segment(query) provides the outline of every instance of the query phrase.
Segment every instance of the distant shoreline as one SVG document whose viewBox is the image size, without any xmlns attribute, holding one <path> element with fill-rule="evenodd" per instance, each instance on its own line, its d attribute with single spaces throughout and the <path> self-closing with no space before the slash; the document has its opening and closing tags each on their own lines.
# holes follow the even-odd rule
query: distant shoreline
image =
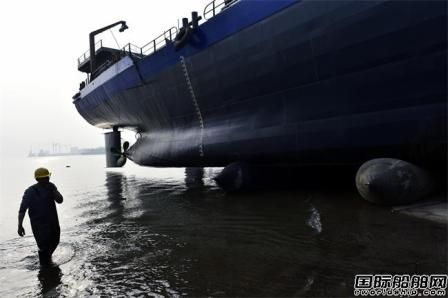
<svg viewBox="0 0 448 298">
<path fill-rule="evenodd" d="M 106 151 L 104 147 L 90 148 L 83 148 L 73 147 L 69 149 L 71 150 L 55 150 L 54 147 L 52 151 L 48 150 L 41 150 L 33 152 L 31 149 L 27 157 L 43 157 L 62 156 L 66 156 L 87 155 L 104 155 Z"/>
<path fill-rule="evenodd" d="M 63 153 L 39 154 L 28 155 L 27 157 L 31 158 L 34 157 L 53 157 L 68 156 L 72 156 L 91 155 L 104 155 L 105 153 L 106 152 L 90 153 L 84 152 L 86 153 Z"/>
</svg>

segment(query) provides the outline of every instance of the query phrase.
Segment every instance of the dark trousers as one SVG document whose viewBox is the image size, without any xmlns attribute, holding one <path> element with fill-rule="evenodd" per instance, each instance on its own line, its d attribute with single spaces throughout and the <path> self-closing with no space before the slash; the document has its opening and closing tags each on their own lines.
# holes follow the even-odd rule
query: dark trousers
<svg viewBox="0 0 448 298">
<path fill-rule="evenodd" d="M 38 250 L 40 264 L 43 266 L 50 265 L 51 263 L 51 257 L 58 245 L 60 240 L 60 230 L 59 225 L 55 225 L 51 226 L 47 225 L 40 225 L 38 226 L 32 227 L 33 232 L 39 251 Z"/>
</svg>

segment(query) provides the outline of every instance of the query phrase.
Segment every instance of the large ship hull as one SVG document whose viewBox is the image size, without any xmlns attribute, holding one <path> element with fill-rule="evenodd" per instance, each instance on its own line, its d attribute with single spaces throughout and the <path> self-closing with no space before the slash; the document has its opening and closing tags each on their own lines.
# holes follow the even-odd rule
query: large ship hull
<svg viewBox="0 0 448 298">
<path fill-rule="evenodd" d="M 128 157 L 138 164 L 148 166 L 224 166 L 235 161 L 263 164 L 357 164 L 376 157 L 392 157 L 429 165 L 444 165 L 446 160 L 446 82 L 447 48 L 446 37 L 447 5 L 445 1 L 241 1 L 199 27 L 185 46 L 177 52 L 172 44 L 143 59 L 125 57 L 103 73 L 82 90 L 75 104 L 80 114 L 91 124 L 101 128 L 126 127 L 139 132 L 139 139 L 127 152 Z"/>
</svg>

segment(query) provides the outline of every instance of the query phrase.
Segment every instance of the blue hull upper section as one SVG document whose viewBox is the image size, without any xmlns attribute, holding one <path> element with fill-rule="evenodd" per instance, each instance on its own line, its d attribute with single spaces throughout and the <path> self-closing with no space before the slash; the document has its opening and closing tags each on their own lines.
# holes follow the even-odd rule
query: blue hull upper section
<svg viewBox="0 0 448 298">
<path fill-rule="evenodd" d="M 142 136 L 129 151 L 129 157 L 139 164 L 157 166 L 222 166 L 234 161 L 261 163 L 319 164 L 358 163 L 374 157 L 396 157 L 420 163 L 444 164 L 446 152 L 446 57 L 447 53 L 446 40 L 447 3 L 443 1 L 241 1 L 199 27 L 185 46 L 177 52 L 172 45 L 142 59 L 123 58 L 84 88 L 75 104 L 81 115 L 92 124 L 103 128 L 130 127 L 140 132 Z"/>
</svg>

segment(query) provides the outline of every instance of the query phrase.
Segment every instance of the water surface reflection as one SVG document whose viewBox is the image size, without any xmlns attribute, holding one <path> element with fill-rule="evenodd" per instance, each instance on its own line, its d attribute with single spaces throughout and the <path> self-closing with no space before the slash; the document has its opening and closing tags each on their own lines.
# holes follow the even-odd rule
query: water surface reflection
<svg viewBox="0 0 448 298">
<path fill-rule="evenodd" d="M 0 243 L 0 268 L 2 283 L 9 277 L 18 276 L 27 282 L 21 286 L 15 282 L 6 290 L 0 290 L 0 294 L 10 294 L 13 287 L 15 293 L 26 293 L 30 296 L 38 296 L 42 293 L 54 293 L 69 297 L 92 295 L 115 296 L 119 295 L 192 296 L 352 296 L 354 274 L 363 273 L 446 273 L 447 257 L 446 247 L 447 227 L 391 213 L 387 210 L 370 205 L 359 199 L 356 193 L 341 189 L 324 191 L 317 189 L 260 192 L 235 195 L 227 195 L 217 188 L 211 178 L 217 173 L 211 169 L 149 169 L 147 174 L 119 171 L 105 171 L 94 187 L 76 189 L 66 195 L 68 201 L 74 200 L 64 214 L 66 220 L 62 235 L 63 247 L 74 252 L 71 260 L 49 273 L 39 272 L 37 268 L 28 267 L 11 260 L 25 254 L 25 245 L 32 246 L 30 241 Z"/>
</svg>

